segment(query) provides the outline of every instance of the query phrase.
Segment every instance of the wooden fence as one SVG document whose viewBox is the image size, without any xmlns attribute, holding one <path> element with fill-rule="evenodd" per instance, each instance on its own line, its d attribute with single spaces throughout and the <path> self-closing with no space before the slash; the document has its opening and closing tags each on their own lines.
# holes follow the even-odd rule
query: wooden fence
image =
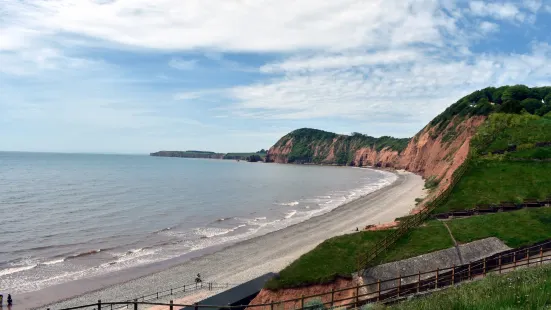
<svg viewBox="0 0 551 310">
<path fill-rule="evenodd" d="M 368 268 L 381 253 L 386 251 L 391 246 L 400 238 L 409 232 L 413 228 L 417 227 L 427 219 L 432 211 L 446 201 L 455 186 L 467 169 L 472 157 L 472 151 L 461 165 L 454 171 L 449 187 L 431 201 L 427 203 L 425 207 L 419 213 L 405 218 L 399 222 L 398 227 L 383 239 L 367 250 L 357 258 L 357 270 L 360 271 Z"/>
<path fill-rule="evenodd" d="M 390 303 L 415 294 L 432 291 L 451 286 L 470 280 L 482 278 L 492 273 L 497 274 L 505 273 L 519 268 L 540 266 L 551 261 L 551 239 L 535 245 L 504 251 L 474 262 L 462 265 L 405 275 L 398 275 L 398 277 L 331 291 L 309 296 L 281 301 L 262 304 L 243 305 L 231 306 L 227 305 L 185 304 L 176 304 L 171 301 L 167 303 L 156 303 L 138 300 L 119 302 L 103 302 L 99 300 L 97 303 L 62 309 L 60 310 L 87 309 L 94 309 L 98 310 L 125 307 L 137 310 L 139 306 L 165 306 L 170 309 L 188 307 L 193 307 L 197 310 L 202 309 L 229 309 L 268 310 L 293 309 L 308 309 L 320 306 L 308 306 L 308 303 L 314 300 L 320 300 L 325 307 L 338 307 L 353 308 L 370 303 Z M 207 283 L 208 287 L 217 287 L 216 283 Z"/>
<path fill-rule="evenodd" d="M 446 219 L 450 217 L 465 217 L 477 215 L 487 214 L 520 210 L 524 208 L 530 208 L 547 207 L 551 206 L 551 197 L 542 200 L 532 199 L 525 199 L 523 203 L 502 202 L 498 204 L 494 204 L 478 205 L 474 208 L 465 210 L 457 211 L 452 211 L 445 213 L 435 214 L 431 214 L 431 218 L 438 219 Z"/>
</svg>

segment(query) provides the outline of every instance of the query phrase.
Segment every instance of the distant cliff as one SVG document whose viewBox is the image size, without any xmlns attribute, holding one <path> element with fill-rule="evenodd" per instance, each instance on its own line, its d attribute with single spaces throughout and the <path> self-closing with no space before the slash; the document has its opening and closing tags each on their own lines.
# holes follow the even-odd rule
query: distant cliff
<svg viewBox="0 0 551 310">
<path fill-rule="evenodd" d="M 158 151 L 160 152 L 150 153 L 150 156 L 169 157 L 193 158 L 198 158 L 219 159 L 223 159 L 225 155 L 225 154 L 211 152 L 199 151 Z"/>
<path fill-rule="evenodd" d="M 219 153 L 204 151 L 161 151 L 153 153 L 150 153 L 150 156 L 169 157 L 192 158 L 222 159 L 229 160 L 240 160 L 252 162 L 264 161 L 267 152 L 263 149 L 257 152 L 233 153 Z"/>
</svg>

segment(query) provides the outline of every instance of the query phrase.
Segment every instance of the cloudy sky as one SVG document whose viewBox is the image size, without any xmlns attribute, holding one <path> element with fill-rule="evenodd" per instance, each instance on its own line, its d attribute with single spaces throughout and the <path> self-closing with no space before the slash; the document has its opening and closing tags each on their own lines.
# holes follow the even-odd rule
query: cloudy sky
<svg viewBox="0 0 551 310">
<path fill-rule="evenodd" d="M 0 0 L 0 151 L 25 151 L 145 153 L 162 149 L 176 150 L 249 151 L 270 147 L 279 137 L 296 128 L 311 127 L 342 133 L 356 131 L 375 136 L 386 135 L 409 138 L 435 116 L 462 96 L 480 88 L 508 84 L 551 85 L 551 0 L 498 1 L 400 0 L 130 0 Z"/>
</svg>

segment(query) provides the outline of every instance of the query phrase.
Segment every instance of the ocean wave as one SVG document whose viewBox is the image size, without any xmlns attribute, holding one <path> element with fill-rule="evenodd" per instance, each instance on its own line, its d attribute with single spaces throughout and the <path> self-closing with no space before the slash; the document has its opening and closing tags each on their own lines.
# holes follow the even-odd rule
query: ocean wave
<svg viewBox="0 0 551 310">
<path fill-rule="evenodd" d="M 65 258 L 61 258 L 59 259 L 52 260 L 50 261 L 42 262 L 41 265 L 52 265 L 64 262 L 65 260 Z"/>
<path fill-rule="evenodd" d="M 285 219 L 289 219 L 294 216 L 297 212 L 296 210 L 291 210 L 289 213 L 288 211 L 284 217 Z"/>
<path fill-rule="evenodd" d="M 196 228 L 195 231 L 196 234 L 205 238 L 210 238 L 223 235 L 228 234 L 240 228 L 247 226 L 246 224 L 241 224 L 237 226 L 232 228 L 227 229 L 221 228 L 208 228 L 210 227 L 203 228 Z"/>
<path fill-rule="evenodd" d="M 299 204 L 299 202 L 297 201 L 291 201 L 293 202 L 283 203 L 277 203 L 278 205 L 285 206 L 295 206 Z"/>
<path fill-rule="evenodd" d="M 11 274 L 20 272 L 32 269 L 38 266 L 38 264 L 34 264 L 34 265 L 25 266 L 9 268 L 1 270 L 0 271 L 0 276 L 5 276 Z"/>
<path fill-rule="evenodd" d="M 69 256 L 65 259 L 74 259 L 87 256 L 96 254 L 102 252 L 100 251 L 105 251 L 105 249 L 96 249 L 98 250 L 93 250 L 86 252 L 79 253 L 74 255 Z"/>
</svg>

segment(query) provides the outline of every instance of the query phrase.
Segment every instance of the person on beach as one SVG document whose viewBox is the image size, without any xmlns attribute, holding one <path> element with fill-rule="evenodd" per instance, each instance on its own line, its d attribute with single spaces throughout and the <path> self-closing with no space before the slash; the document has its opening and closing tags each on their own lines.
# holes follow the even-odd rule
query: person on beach
<svg viewBox="0 0 551 310">
<path fill-rule="evenodd" d="M 8 294 L 7 299 L 8 308 L 9 307 L 13 306 L 12 305 L 13 300 L 12 299 L 11 294 Z"/>
<path fill-rule="evenodd" d="M 196 278 L 195 281 L 197 283 L 201 283 L 202 282 L 200 274 L 198 273 Z"/>
</svg>

